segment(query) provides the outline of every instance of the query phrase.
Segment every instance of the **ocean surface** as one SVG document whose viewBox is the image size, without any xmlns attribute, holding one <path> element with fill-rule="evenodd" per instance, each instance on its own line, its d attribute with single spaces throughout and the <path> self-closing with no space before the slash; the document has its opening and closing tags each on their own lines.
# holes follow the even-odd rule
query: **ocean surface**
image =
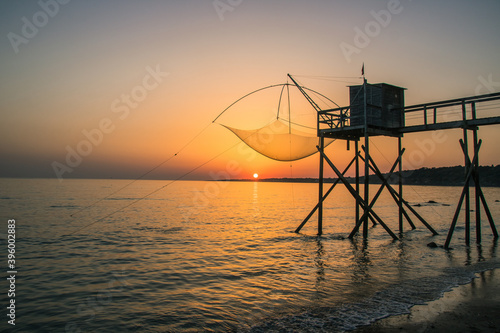
<svg viewBox="0 0 500 333">
<path fill-rule="evenodd" d="M 12 332 L 196 332 L 200 331 L 257 332 L 342 332 L 390 315 L 406 313 L 411 306 L 436 299 L 452 287 L 469 282 L 477 272 L 500 267 L 497 245 L 483 211 L 482 246 L 475 245 L 474 212 L 472 216 L 472 245 L 466 248 L 464 240 L 464 211 L 460 216 L 449 251 L 426 246 L 431 241 L 443 246 L 461 190 L 456 187 L 405 186 L 405 198 L 440 234 L 435 237 L 417 218 L 412 219 L 418 229 L 412 230 L 406 222 L 402 240 L 394 242 L 380 225 L 370 227 L 367 242 L 357 235 L 352 241 L 346 238 L 354 225 L 354 201 L 345 188 L 339 185 L 325 202 L 323 236 L 316 237 L 316 214 L 298 235 L 294 230 L 317 202 L 317 185 L 296 183 L 164 181 L 94 180 L 6 179 L 0 179 L 0 211 L 3 227 L 0 231 L 4 272 L 7 277 L 7 220 L 16 219 L 16 326 L 7 324 L 7 279 L 3 279 L 1 330 Z M 397 233 L 397 206 L 385 190 L 373 209 Z M 500 221 L 500 188 L 483 188 L 484 193 L 494 218 Z M 373 185 L 372 195 L 379 185 Z"/>
</svg>

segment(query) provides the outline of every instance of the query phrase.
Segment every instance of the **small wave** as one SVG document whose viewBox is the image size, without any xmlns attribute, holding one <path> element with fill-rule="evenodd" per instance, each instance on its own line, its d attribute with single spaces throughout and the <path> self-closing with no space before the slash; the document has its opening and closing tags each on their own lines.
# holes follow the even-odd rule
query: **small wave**
<svg viewBox="0 0 500 333">
<path fill-rule="evenodd" d="M 168 228 L 163 230 L 163 232 L 167 233 L 172 232 L 178 232 L 183 230 L 183 228 L 181 227 L 171 227 L 173 228 Z"/>
<path fill-rule="evenodd" d="M 136 227 L 132 228 L 135 230 L 142 231 L 149 231 L 163 233 L 170 233 L 179 232 L 183 230 L 185 230 L 181 227 L 173 227 L 169 228 L 155 227 L 142 226 L 140 227 Z"/>
<path fill-rule="evenodd" d="M 74 205 L 51 205 L 50 208 L 77 208 L 80 206 Z"/>
</svg>

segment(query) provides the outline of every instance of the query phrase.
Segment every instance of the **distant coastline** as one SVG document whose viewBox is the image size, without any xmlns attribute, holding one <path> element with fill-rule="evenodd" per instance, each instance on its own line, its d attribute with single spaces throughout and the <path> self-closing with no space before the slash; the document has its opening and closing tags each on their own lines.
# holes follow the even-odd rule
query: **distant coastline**
<svg viewBox="0 0 500 333">
<path fill-rule="evenodd" d="M 446 186 L 464 186 L 465 170 L 464 166 L 454 166 L 452 167 L 424 168 L 413 170 L 407 170 L 402 172 L 403 184 L 408 185 Z M 480 183 L 482 187 L 500 187 L 500 165 L 495 166 L 479 166 Z M 258 180 L 244 179 L 231 180 L 233 181 L 286 182 L 303 183 L 318 183 L 318 178 L 267 178 Z M 370 184 L 381 184 L 381 180 L 375 175 L 370 175 Z M 395 171 L 390 179 L 390 183 L 394 184 L 398 183 L 399 173 Z M 333 183 L 337 178 L 325 178 L 324 183 Z M 355 177 L 346 177 L 350 183 L 355 183 Z M 364 177 L 360 177 L 360 183 L 364 183 Z"/>
</svg>

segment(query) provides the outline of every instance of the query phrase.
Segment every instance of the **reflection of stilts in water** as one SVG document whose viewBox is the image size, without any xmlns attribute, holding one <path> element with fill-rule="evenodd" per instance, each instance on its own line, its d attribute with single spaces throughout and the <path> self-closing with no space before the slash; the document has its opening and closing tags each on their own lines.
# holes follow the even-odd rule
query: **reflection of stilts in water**
<svg viewBox="0 0 500 333">
<path fill-rule="evenodd" d="M 407 246 L 405 239 L 405 235 L 403 233 L 401 236 L 402 241 L 397 243 L 398 253 L 397 258 L 397 264 L 400 276 L 401 276 L 407 272 L 408 254 L 406 250 L 406 246 Z"/>
<path fill-rule="evenodd" d="M 479 261 L 483 261 L 486 259 L 483 257 L 483 253 L 481 244 L 477 244 L 478 260 Z"/>
<path fill-rule="evenodd" d="M 477 244 L 476 248 L 477 250 L 477 262 L 481 262 L 485 260 L 484 256 L 483 255 L 483 250 L 481 244 Z M 465 265 L 467 266 L 472 264 L 472 256 L 471 254 L 472 248 L 468 246 L 466 248 L 466 256 Z"/>
<path fill-rule="evenodd" d="M 316 289 L 318 290 L 320 286 L 320 285 L 325 279 L 325 267 L 323 258 L 325 253 L 321 238 L 317 236 L 316 240 L 317 246 L 315 261 L 316 269 L 317 267 L 316 274 Z"/>
<path fill-rule="evenodd" d="M 489 289 L 486 285 L 495 283 L 495 276 L 496 270 L 490 270 L 486 271 L 479 272 L 476 276 L 476 278 L 471 281 L 470 286 L 470 290 L 468 291 L 471 295 L 468 296 L 477 297 L 482 297 L 480 298 L 489 297 L 485 293 Z"/>
<path fill-rule="evenodd" d="M 485 261 L 486 259 L 485 257 L 484 259 L 482 246 L 481 244 L 477 244 L 477 252 L 478 262 Z M 494 239 L 491 246 L 490 251 L 490 257 L 492 258 L 496 256 L 497 240 L 498 239 Z"/>
<path fill-rule="evenodd" d="M 495 279 L 495 274 L 496 270 L 490 270 L 488 271 L 483 271 L 479 273 L 481 281 L 484 283 L 492 283 Z"/>
<path fill-rule="evenodd" d="M 472 261 L 471 256 L 471 249 L 468 245 L 466 248 L 466 256 L 465 265 L 467 266 L 471 265 Z"/>
<path fill-rule="evenodd" d="M 361 241 L 361 247 L 359 247 L 359 241 L 354 240 L 350 243 L 353 245 L 353 259 L 355 264 L 353 269 L 352 276 L 352 280 L 355 282 L 361 282 L 366 280 L 370 278 L 369 269 L 371 265 L 371 261 L 369 256 L 368 245 L 368 239 L 364 238 Z"/>
<path fill-rule="evenodd" d="M 494 239 L 493 243 L 492 243 L 490 255 L 492 258 L 495 255 L 498 241 L 498 239 Z"/>
<path fill-rule="evenodd" d="M 465 255 L 466 255 L 464 263 L 467 266 L 476 263 L 484 261 L 489 259 L 484 257 L 484 252 L 482 244 L 477 244 L 476 248 L 477 250 L 477 258 L 476 262 L 473 262 L 472 247 L 468 246 L 465 247 Z M 496 257 L 496 251 L 498 242 L 495 238 L 492 243 L 491 247 L 489 251 L 489 258 L 493 258 Z M 446 252 L 448 260 L 452 263 L 456 260 L 453 251 L 448 251 Z M 488 251 L 485 252 L 488 253 Z"/>
</svg>

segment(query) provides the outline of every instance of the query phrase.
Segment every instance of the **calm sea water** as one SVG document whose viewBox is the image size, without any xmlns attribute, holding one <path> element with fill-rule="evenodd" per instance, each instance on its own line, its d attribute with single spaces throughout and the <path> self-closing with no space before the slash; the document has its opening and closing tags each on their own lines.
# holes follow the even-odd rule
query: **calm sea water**
<svg viewBox="0 0 500 333">
<path fill-rule="evenodd" d="M 0 179 L 0 204 L 3 261 L 7 259 L 6 236 L 8 219 L 16 219 L 16 262 L 18 273 L 16 279 L 16 327 L 7 324 L 7 281 L 2 286 L 3 312 L 1 326 L 15 332 L 116 332 L 279 331 L 284 328 L 298 332 L 345 331 L 385 316 L 407 312 L 411 306 L 435 299 L 454 286 L 470 281 L 476 272 L 500 267 L 497 248 L 486 220 L 483 224 L 483 246 L 464 247 L 464 219 L 461 215 L 452 243 L 453 250 L 426 247 L 429 242 L 444 243 L 461 189 L 454 187 L 405 187 L 405 196 L 415 207 L 441 235 L 434 236 L 415 218 L 416 230 L 405 232 L 401 241 L 395 241 L 378 225 L 370 228 L 367 243 L 358 236 L 352 241 L 345 238 L 353 227 L 353 200 L 343 186 L 337 187 L 325 203 L 324 236 L 316 237 L 316 219 L 312 219 L 299 235 L 292 232 L 317 202 L 317 184 L 245 182 L 137 181 L 124 189 L 118 190 L 131 182 L 124 180 L 66 180 Z M 389 194 L 384 193 L 374 209 L 397 232 L 397 208 Z M 494 218 L 500 219 L 500 189 L 486 187 L 484 191 Z"/>
</svg>

